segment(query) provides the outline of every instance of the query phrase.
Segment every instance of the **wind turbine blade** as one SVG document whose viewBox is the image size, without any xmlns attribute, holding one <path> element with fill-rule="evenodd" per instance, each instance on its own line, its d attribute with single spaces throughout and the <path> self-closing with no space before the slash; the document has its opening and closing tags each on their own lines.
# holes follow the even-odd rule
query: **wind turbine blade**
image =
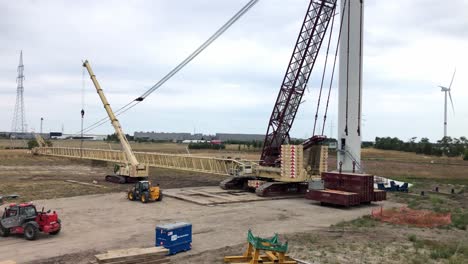
<svg viewBox="0 0 468 264">
<path fill-rule="evenodd" d="M 456 69 L 455 68 L 452 78 L 449 88 L 450 89 L 451 89 L 454 79 L 456 73 Z"/>
<path fill-rule="evenodd" d="M 451 102 L 453 112 L 454 112 L 455 114 L 453 101 L 452 98 L 450 90 L 448 93 L 449 93 L 449 97 Z"/>
</svg>

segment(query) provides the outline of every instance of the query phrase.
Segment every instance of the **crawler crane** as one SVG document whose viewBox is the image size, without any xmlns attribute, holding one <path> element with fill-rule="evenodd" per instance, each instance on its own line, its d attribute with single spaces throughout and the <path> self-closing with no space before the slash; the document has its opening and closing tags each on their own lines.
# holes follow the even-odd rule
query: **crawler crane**
<svg viewBox="0 0 468 264">
<path fill-rule="evenodd" d="M 149 169 L 147 165 L 139 163 L 131 148 L 131 147 L 122 129 L 122 128 L 105 96 L 103 91 L 95 76 L 93 71 L 87 59 L 83 64 L 83 65 L 87 70 L 99 96 L 109 117 L 109 118 L 122 147 L 126 163 L 114 164 L 114 175 L 106 175 L 106 181 L 117 183 L 134 183 L 147 178 L 149 173 Z"/>
<path fill-rule="evenodd" d="M 289 145 L 289 133 L 292 126 L 317 57 L 318 52 L 323 42 L 328 26 L 333 19 L 337 6 L 337 0 L 311 0 L 285 76 L 270 119 L 259 164 L 252 166 L 253 175 L 239 173 L 234 177 L 221 182 L 221 187 L 225 189 L 250 188 L 255 188 L 256 193 L 261 196 L 268 196 L 290 194 L 303 194 L 307 189 L 307 182 L 312 177 L 308 170 L 305 174 L 303 169 L 314 163 L 326 164 L 326 146 L 320 146 L 320 142 L 326 138 L 322 135 L 315 135 L 315 124 L 313 136 L 302 144 L 297 146 Z M 339 54 L 338 111 L 338 137 L 337 166 L 339 173 L 356 175 L 363 172 L 360 158 L 361 142 L 362 70 L 363 38 L 363 20 L 364 0 L 342 0 L 339 11 L 341 19 L 338 38 L 339 46 L 336 50 L 332 76 L 335 71 L 335 65 Z M 327 63 L 325 58 L 325 65 L 317 108 L 318 113 Z M 328 170 L 326 165 L 319 169 L 319 174 Z M 327 101 L 324 119 L 325 120 L 328 107 Z M 330 46 L 331 35 L 330 35 L 327 53 Z M 334 83 L 330 80 L 330 89 Z M 315 122 L 318 122 L 316 113 Z"/>
<path fill-rule="evenodd" d="M 328 153 L 327 147 L 317 144 L 327 138 L 320 135 L 315 135 L 300 146 L 289 145 L 290 138 L 289 133 L 292 126 L 304 93 L 307 87 L 308 81 L 317 58 L 331 20 L 334 16 L 337 4 L 337 0 L 311 0 L 306 14 L 292 55 L 275 104 L 270 119 L 259 164 L 253 167 L 254 175 L 240 175 L 223 181 L 220 185 L 222 189 L 255 188 L 258 196 L 269 196 L 289 194 L 304 194 L 307 189 L 307 182 L 313 174 L 318 175 L 323 171 L 327 170 L 326 161 Z M 322 167 L 316 171 L 309 167 Z M 308 172 L 303 170 L 309 166 Z"/>
</svg>

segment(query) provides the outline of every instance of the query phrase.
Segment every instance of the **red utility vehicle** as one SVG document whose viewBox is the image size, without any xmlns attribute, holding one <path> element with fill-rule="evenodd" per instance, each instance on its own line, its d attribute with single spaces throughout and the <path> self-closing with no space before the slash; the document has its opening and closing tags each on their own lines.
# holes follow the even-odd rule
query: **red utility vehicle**
<svg viewBox="0 0 468 264">
<path fill-rule="evenodd" d="M 51 213 L 50 210 L 44 213 L 44 208 L 38 212 L 33 204 L 29 203 L 23 203 L 21 204 L 11 204 L 5 208 L 5 210 L 0 220 L 0 236 L 5 237 L 11 234 L 23 234 L 26 239 L 31 240 L 36 239 L 39 232 L 47 233 L 51 235 L 57 235 L 61 229 L 61 222 L 56 212 L 55 211 Z"/>
</svg>

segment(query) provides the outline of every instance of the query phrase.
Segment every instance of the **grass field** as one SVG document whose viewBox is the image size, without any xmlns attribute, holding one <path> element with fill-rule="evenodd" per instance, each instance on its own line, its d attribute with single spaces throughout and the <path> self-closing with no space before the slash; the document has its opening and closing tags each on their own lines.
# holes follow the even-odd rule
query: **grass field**
<svg viewBox="0 0 468 264">
<path fill-rule="evenodd" d="M 38 156 L 30 154 L 28 150 L 0 150 L 0 195 L 14 193 L 21 195 L 19 201 L 28 201 L 40 199 L 49 199 L 82 195 L 125 191 L 131 186 L 108 183 L 104 179 L 105 175 L 111 174 L 113 170 L 113 165 L 106 162 L 84 160 L 45 156 Z M 155 168 L 150 168 L 150 173 L 149 177 L 154 183 L 158 183 L 163 188 L 170 188 L 196 186 L 207 186 L 218 185 L 223 178 L 216 175 L 210 175 L 192 172 L 180 171 Z M 72 180 L 89 183 L 97 182 L 97 185 L 103 187 L 81 185 L 65 182 L 68 180 Z"/>
<path fill-rule="evenodd" d="M 461 157 L 441 157 L 421 155 L 413 153 L 394 151 L 380 150 L 372 148 L 362 149 L 362 162 L 365 172 L 379 176 L 392 178 L 404 181 L 433 181 L 443 183 L 456 183 L 468 185 L 468 161 L 464 161 Z M 336 156 L 332 154 L 329 161 L 329 169 L 336 169 Z"/>
</svg>

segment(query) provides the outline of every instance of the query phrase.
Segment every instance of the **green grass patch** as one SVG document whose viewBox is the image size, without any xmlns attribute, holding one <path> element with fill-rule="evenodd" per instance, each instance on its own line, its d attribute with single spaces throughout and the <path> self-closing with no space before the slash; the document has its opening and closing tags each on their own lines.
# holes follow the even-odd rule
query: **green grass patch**
<svg viewBox="0 0 468 264">
<path fill-rule="evenodd" d="M 416 242 L 417 240 L 417 238 L 415 234 L 409 234 L 408 236 L 408 240 L 412 242 Z"/>
<path fill-rule="evenodd" d="M 445 203 L 444 199 L 438 196 L 430 196 L 430 200 L 432 204 L 433 205 L 435 206 L 440 205 Z"/>
<path fill-rule="evenodd" d="M 368 215 L 349 221 L 342 221 L 334 225 L 331 226 L 333 227 L 348 227 L 361 228 L 376 227 L 379 222 L 374 219 L 369 215 Z"/>
<path fill-rule="evenodd" d="M 459 229 L 463 230 L 467 230 L 468 222 L 468 212 L 452 212 L 451 219 L 452 217 L 452 226 Z M 461 211 L 461 210 L 462 209 L 458 210 Z"/>
<path fill-rule="evenodd" d="M 468 210 L 462 208 L 463 205 L 460 202 L 465 198 L 458 196 L 448 196 L 436 194 L 432 194 L 423 196 L 415 195 L 411 195 L 404 193 L 393 193 L 392 196 L 397 202 L 406 203 L 409 208 L 417 210 L 429 210 L 434 212 L 443 214 L 447 213 L 451 213 L 452 220 L 452 224 L 441 228 L 455 228 L 463 230 L 468 230 Z"/>
<path fill-rule="evenodd" d="M 426 249 L 429 253 L 429 258 L 436 260 L 443 259 L 447 259 L 451 262 L 448 263 L 460 263 L 457 261 L 462 261 L 461 263 L 466 263 L 468 256 L 468 245 L 460 243 L 445 243 L 437 241 L 431 240 L 427 240 L 419 239 L 413 234 L 408 235 L 408 240 L 412 242 L 414 247 L 417 252 L 421 249 Z"/>
<path fill-rule="evenodd" d="M 424 187 L 428 186 L 432 186 L 437 183 L 442 184 L 464 185 L 468 185 L 468 179 L 448 178 L 424 178 L 413 176 L 392 176 L 391 178 L 398 181 L 407 182 L 413 184 L 412 189 Z"/>
</svg>

